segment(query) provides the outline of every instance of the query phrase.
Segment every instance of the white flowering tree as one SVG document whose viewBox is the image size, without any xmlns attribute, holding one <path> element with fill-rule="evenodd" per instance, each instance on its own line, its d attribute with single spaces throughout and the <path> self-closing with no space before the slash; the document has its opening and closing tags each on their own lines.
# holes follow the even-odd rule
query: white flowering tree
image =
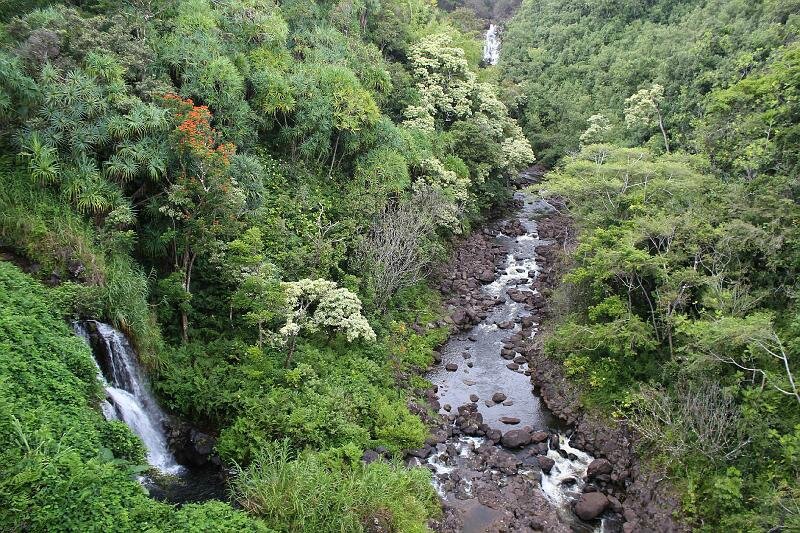
<svg viewBox="0 0 800 533">
<path fill-rule="evenodd" d="M 588 128 L 581 134 L 580 139 L 581 145 L 582 147 L 594 144 L 605 143 L 607 135 L 611 130 L 611 124 L 608 118 L 602 114 L 595 114 L 588 118 Z"/>
<path fill-rule="evenodd" d="M 629 128 L 642 127 L 651 127 L 655 123 L 658 125 L 662 134 L 666 153 L 670 153 L 670 147 L 668 138 L 664 123 L 661 107 L 664 97 L 664 87 L 658 84 L 654 84 L 649 88 L 643 88 L 625 100 L 625 123 Z"/>
<path fill-rule="evenodd" d="M 420 97 L 420 105 L 410 107 L 405 111 L 407 126 L 432 131 L 435 117 L 448 122 L 469 116 L 472 112 L 472 98 L 476 88 L 476 76 L 469 68 L 463 49 L 452 45 L 452 38 L 446 32 L 425 37 L 410 49 L 409 58 L 412 71 Z"/>
<path fill-rule="evenodd" d="M 338 287 L 336 283 L 325 279 L 307 279 L 282 283 L 285 297 L 286 323 L 279 331 L 282 343 L 288 347 L 285 364 L 288 368 L 296 346 L 297 337 L 302 333 L 314 333 L 326 330 L 329 334 L 340 333 L 344 334 L 349 343 L 360 338 L 367 341 L 374 341 L 376 336 L 365 317 L 361 314 L 362 304 L 357 295 L 345 288 Z"/>
</svg>

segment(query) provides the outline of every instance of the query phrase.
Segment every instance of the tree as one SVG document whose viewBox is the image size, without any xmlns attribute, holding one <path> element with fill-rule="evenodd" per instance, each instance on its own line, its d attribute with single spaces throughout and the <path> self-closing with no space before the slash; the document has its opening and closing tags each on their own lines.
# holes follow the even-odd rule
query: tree
<svg viewBox="0 0 800 533">
<path fill-rule="evenodd" d="M 437 119 L 447 124 L 455 120 L 472 115 L 472 102 L 471 97 L 476 89 L 476 76 L 469 68 L 462 49 L 452 45 L 452 39 L 448 34 L 440 33 L 425 38 L 411 48 L 409 59 L 419 95 L 419 104 L 406 108 L 406 125 L 429 131 L 433 130 L 433 121 Z"/>
<path fill-rule="evenodd" d="M 609 120 L 604 114 L 594 114 L 587 120 L 588 124 L 588 128 L 581 134 L 580 138 L 581 146 L 586 146 L 592 144 L 597 144 L 605 142 L 608 133 L 611 129 L 611 125 Z"/>
<path fill-rule="evenodd" d="M 228 243 L 224 261 L 225 272 L 235 284 L 236 288 L 231 297 L 231 311 L 235 308 L 245 310 L 244 318 L 248 323 L 256 325 L 258 329 L 257 346 L 262 347 L 266 335 L 265 324 L 277 316 L 283 298 L 280 283 L 275 274 L 275 267 L 266 260 L 261 232 L 258 227 L 250 227 L 240 237 Z"/>
<path fill-rule="evenodd" d="M 670 154 L 670 146 L 666 130 L 665 131 L 664 120 L 661 108 L 661 104 L 664 98 L 664 87 L 658 84 L 654 84 L 649 88 L 645 88 L 641 89 L 625 100 L 625 120 L 626 124 L 629 128 L 633 128 L 641 126 L 650 127 L 655 120 L 662 134 L 666 152 Z"/>
<path fill-rule="evenodd" d="M 436 211 L 440 209 L 443 201 L 440 195 L 431 189 L 424 189 L 415 193 L 411 198 L 396 205 L 389 204 L 375 217 L 366 236 L 359 247 L 359 261 L 366 273 L 375 296 L 375 303 L 379 309 L 384 310 L 389 298 L 399 290 L 412 285 L 422 279 L 433 258 L 431 251 L 437 225 Z"/>
<path fill-rule="evenodd" d="M 199 255 L 208 256 L 223 249 L 225 238 L 234 235 L 239 225 L 239 218 L 245 208 L 245 196 L 232 179 L 229 172 L 230 159 L 235 150 L 235 145 L 218 142 L 218 133 L 210 126 L 211 114 L 206 106 L 195 106 L 193 101 L 170 94 L 164 97 L 165 104 L 171 109 L 177 124 L 170 139 L 178 159 L 175 177 L 169 180 L 165 198 L 158 210 L 171 221 L 172 229 L 164 235 L 171 240 L 174 269 L 182 273 L 182 288 L 190 297 L 193 268 Z M 181 307 L 181 329 L 183 342 L 188 342 L 189 321 L 187 308 Z"/>
<path fill-rule="evenodd" d="M 323 279 L 310 279 L 306 278 L 295 282 L 285 282 L 281 283 L 285 296 L 285 324 L 279 331 L 283 344 L 288 345 L 285 367 L 289 366 L 296 347 L 296 339 L 302 332 L 311 333 L 326 331 L 330 334 L 343 333 L 349 343 L 359 338 L 368 341 L 374 341 L 377 337 L 365 317 L 361 313 L 362 303 L 357 296 L 346 288 L 339 288 L 335 282 Z"/>
</svg>

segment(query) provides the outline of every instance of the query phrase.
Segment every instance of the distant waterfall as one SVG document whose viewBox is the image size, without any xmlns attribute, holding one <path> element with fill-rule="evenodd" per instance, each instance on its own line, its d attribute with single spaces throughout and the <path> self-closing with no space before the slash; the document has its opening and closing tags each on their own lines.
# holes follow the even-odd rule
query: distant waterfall
<svg viewBox="0 0 800 533">
<path fill-rule="evenodd" d="M 117 419 L 126 423 L 143 442 L 147 450 L 148 462 L 163 472 L 170 474 L 179 474 L 182 469 L 169 449 L 164 427 L 165 415 L 154 398 L 138 363 L 135 352 L 124 334 L 107 324 L 95 321 L 73 323 L 76 334 L 86 341 L 92 349 L 107 396 L 101 406 L 105 419 Z"/>
<path fill-rule="evenodd" d="M 485 63 L 492 65 L 496 65 L 499 59 L 501 43 L 500 36 L 500 27 L 494 24 L 490 24 L 489 28 L 486 33 L 483 51 L 483 59 Z"/>
</svg>

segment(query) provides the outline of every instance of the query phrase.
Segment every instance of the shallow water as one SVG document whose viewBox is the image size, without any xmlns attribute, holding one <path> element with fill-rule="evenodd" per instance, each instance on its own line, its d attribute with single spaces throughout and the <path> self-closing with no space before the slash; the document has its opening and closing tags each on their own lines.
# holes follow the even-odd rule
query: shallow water
<svg viewBox="0 0 800 533">
<path fill-rule="evenodd" d="M 500 234 L 496 238 L 508 251 L 505 262 L 496 274 L 496 280 L 482 287 L 486 293 L 502 301 L 483 321 L 466 332 L 455 335 L 441 348 L 442 362 L 427 374 L 428 380 L 437 385 L 441 414 L 447 415 L 444 405 L 450 405 L 453 413 L 460 406 L 471 402 L 470 395 L 478 395 L 477 407 L 487 425 L 504 432 L 524 426 L 559 434 L 559 445 L 569 456 L 565 457 L 553 448 L 546 455 L 556 462 L 549 475 L 522 467 L 515 476 L 533 477 L 548 501 L 556 508 L 560 521 L 574 531 L 606 531 L 605 521 L 583 522 L 571 511 L 572 504 L 581 494 L 587 467 L 594 457 L 570 446 L 562 422 L 552 415 L 532 388 L 530 377 L 524 373 L 528 365 L 523 363 L 517 371 L 505 367 L 510 361 L 500 356 L 505 342 L 523 330 L 519 323 L 512 328 L 502 329 L 497 325 L 507 322 L 518 322 L 531 315 L 525 304 L 515 302 L 506 294 L 509 287 L 526 292 L 540 270 L 535 253 L 536 247 L 549 243 L 539 239 L 534 216 L 552 209 L 546 202 L 518 192 L 514 197 L 523 202 L 522 206 L 508 221 L 518 220 L 527 233 L 517 237 Z M 500 512 L 480 503 L 471 491 L 472 481 L 483 474 L 470 466 L 476 449 L 487 444 L 483 438 L 459 436 L 437 446 L 437 451 L 427 459 L 427 465 L 434 474 L 433 483 L 443 500 L 463 511 L 464 531 L 483 532 L 497 519 Z M 485 403 L 496 391 L 507 395 L 506 403 L 489 406 Z M 460 481 L 448 493 L 444 482 L 455 473 Z M 509 425 L 500 421 L 500 417 L 512 417 L 520 419 L 519 424 Z M 531 337 L 537 334 L 538 326 L 534 319 L 533 325 L 525 331 Z M 457 363 L 458 371 L 450 372 L 444 368 L 447 363 Z M 445 452 L 449 445 L 458 452 L 454 458 Z M 514 452 L 521 459 L 525 451 Z M 470 369 L 466 362 L 473 362 Z"/>
</svg>

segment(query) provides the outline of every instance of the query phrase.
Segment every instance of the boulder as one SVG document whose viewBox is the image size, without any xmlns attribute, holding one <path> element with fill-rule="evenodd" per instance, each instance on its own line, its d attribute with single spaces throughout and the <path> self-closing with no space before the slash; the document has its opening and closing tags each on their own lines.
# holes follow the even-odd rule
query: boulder
<svg viewBox="0 0 800 533">
<path fill-rule="evenodd" d="M 520 423 L 520 419 L 516 417 L 512 417 L 504 416 L 499 419 L 503 424 L 511 425 L 515 425 Z"/>
<path fill-rule="evenodd" d="M 381 455 L 377 452 L 373 450 L 365 450 L 362 456 L 361 461 L 365 463 L 365 464 L 369 464 L 378 460 L 381 459 Z"/>
<path fill-rule="evenodd" d="M 599 458 L 594 460 L 587 466 L 587 477 L 592 478 L 604 474 L 609 474 L 612 472 L 613 468 L 610 462 L 605 459 Z"/>
<path fill-rule="evenodd" d="M 549 438 L 549 434 L 547 432 L 543 431 L 535 431 L 531 436 L 531 442 L 533 443 L 537 443 L 537 444 L 545 441 Z"/>
<path fill-rule="evenodd" d="M 495 392 L 492 396 L 492 400 L 495 404 L 504 402 L 507 398 L 507 397 L 504 393 L 500 392 Z"/>
<path fill-rule="evenodd" d="M 462 308 L 458 308 L 451 314 L 451 318 L 453 322 L 457 325 L 462 325 L 467 323 L 468 319 L 466 311 Z"/>
<path fill-rule="evenodd" d="M 530 443 L 531 434 L 529 430 L 522 428 L 524 429 L 519 429 L 511 430 L 502 435 L 501 443 L 504 447 L 513 449 L 514 448 L 520 448 Z"/>
<path fill-rule="evenodd" d="M 445 365 L 445 369 L 450 372 L 454 372 L 458 370 L 458 365 L 454 363 L 449 363 Z"/>
<path fill-rule="evenodd" d="M 595 519 L 603 513 L 608 507 L 610 503 L 607 497 L 603 494 L 599 492 L 592 492 L 582 494 L 574 509 L 577 516 L 583 520 L 588 521 Z"/>
<path fill-rule="evenodd" d="M 549 474 L 554 466 L 555 462 L 552 458 L 545 456 L 537 456 L 538 463 L 541 469 L 545 474 Z"/>
</svg>

